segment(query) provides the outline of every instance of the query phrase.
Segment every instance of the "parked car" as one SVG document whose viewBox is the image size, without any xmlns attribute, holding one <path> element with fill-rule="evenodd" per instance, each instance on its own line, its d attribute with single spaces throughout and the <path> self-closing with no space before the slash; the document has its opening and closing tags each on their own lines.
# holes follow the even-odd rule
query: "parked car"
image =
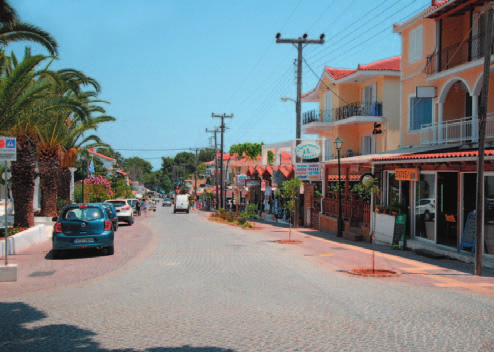
<svg viewBox="0 0 494 352">
<path fill-rule="evenodd" d="M 101 249 L 106 248 L 108 255 L 114 255 L 114 232 L 111 219 L 108 217 L 107 212 L 103 206 L 99 204 L 76 204 L 65 206 L 62 210 L 59 217 L 51 218 L 56 222 L 53 228 L 52 241 L 52 254 L 55 259 L 61 257 L 61 251 L 79 249 L 88 249 L 92 248 Z"/>
<path fill-rule="evenodd" d="M 107 212 L 107 214 L 111 220 L 113 224 L 113 228 L 115 232 L 116 231 L 118 230 L 118 217 L 115 209 L 112 203 L 98 203 L 100 204 L 104 207 Z"/>
<path fill-rule="evenodd" d="M 418 215 L 423 214 L 424 216 L 425 221 L 429 221 L 433 220 L 436 211 L 435 206 L 435 199 L 433 198 L 425 198 L 419 200 L 416 205 L 416 214 Z"/>
<path fill-rule="evenodd" d="M 108 200 L 104 202 L 108 203 L 112 203 L 115 208 L 119 222 L 122 221 L 127 223 L 128 225 L 132 225 L 134 222 L 134 216 L 133 209 L 131 205 L 132 204 L 131 200 L 119 199 L 115 200 Z"/>
<path fill-rule="evenodd" d="M 163 200 L 162 205 L 163 207 L 167 206 L 171 207 L 172 205 L 171 199 L 167 198 L 166 198 L 164 199 Z"/>
<path fill-rule="evenodd" d="M 178 211 L 183 211 L 187 213 L 189 213 L 189 196 L 184 194 L 180 195 L 177 195 L 175 199 L 174 209 L 174 213 L 176 213 Z"/>
<path fill-rule="evenodd" d="M 130 204 L 133 210 L 133 215 L 136 216 L 137 214 L 136 203 L 137 205 L 137 200 L 136 198 L 133 198 L 129 199 L 124 199 L 129 203 L 130 200 Z"/>
</svg>

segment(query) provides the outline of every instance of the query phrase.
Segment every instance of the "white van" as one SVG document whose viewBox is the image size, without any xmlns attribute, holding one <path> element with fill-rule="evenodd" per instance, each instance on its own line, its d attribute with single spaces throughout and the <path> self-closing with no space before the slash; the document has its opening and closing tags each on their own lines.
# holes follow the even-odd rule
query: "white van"
<svg viewBox="0 0 494 352">
<path fill-rule="evenodd" d="M 176 213 L 178 211 L 183 211 L 187 213 L 189 213 L 189 196 L 187 195 L 182 195 L 184 194 L 180 195 L 176 195 L 175 201 L 174 204 L 174 213 Z"/>
</svg>

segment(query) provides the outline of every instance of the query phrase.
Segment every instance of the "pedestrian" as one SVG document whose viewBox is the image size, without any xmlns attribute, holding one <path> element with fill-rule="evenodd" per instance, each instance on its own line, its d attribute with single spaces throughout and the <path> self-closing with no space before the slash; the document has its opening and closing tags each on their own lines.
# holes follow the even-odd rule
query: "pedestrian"
<svg viewBox="0 0 494 352">
<path fill-rule="evenodd" d="M 146 218 L 148 215 L 148 211 L 149 205 L 146 199 L 144 199 L 143 202 L 143 207 Z"/>
<path fill-rule="evenodd" d="M 137 199 L 136 204 L 136 212 L 137 216 L 140 216 L 141 214 L 141 203 L 139 199 Z"/>
</svg>

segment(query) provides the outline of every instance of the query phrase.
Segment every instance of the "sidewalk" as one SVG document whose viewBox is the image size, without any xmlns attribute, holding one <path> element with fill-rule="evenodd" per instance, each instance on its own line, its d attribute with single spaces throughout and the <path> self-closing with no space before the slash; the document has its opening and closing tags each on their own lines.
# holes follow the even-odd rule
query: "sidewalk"
<svg viewBox="0 0 494 352">
<path fill-rule="evenodd" d="M 374 256 L 376 269 L 384 269 L 396 271 L 401 275 L 397 277 L 383 278 L 372 278 L 353 276 L 357 278 L 369 280 L 389 280 L 410 285 L 473 291 L 481 294 L 494 295 L 494 270 L 483 268 L 481 277 L 473 275 L 475 265 L 450 259 L 434 259 L 421 256 L 411 251 L 392 250 L 389 246 L 375 245 Z M 373 245 L 365 242 L 353 242 L 332 234 L 305 228 L 292 229 L 292 239 L 304 242 L 296 246 L 302 251 L 304 256 L 312 257 L 319 263 L 326 265 L 339 272 L 346 273 L 353 269 L 362 268 L 372 268 Z M 275 239 L 288 239 L 289 225 L 256 220 L 258 230 L 267 233 Z"/>
</svg>

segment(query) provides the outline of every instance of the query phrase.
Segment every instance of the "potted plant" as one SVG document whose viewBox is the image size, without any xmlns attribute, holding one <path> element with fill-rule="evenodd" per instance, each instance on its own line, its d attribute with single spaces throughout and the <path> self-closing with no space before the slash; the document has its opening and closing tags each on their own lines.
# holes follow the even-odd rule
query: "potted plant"
<svg viewBox="0 0 494 352">
<path fill-rule="evenodd" d="M 390 203 L 389 206 L 389 208 L 393 215 L 395 215 L 400 211 L 400 207 L 401 205 L 398 198 L 393 198 Z"/>
</svg>

